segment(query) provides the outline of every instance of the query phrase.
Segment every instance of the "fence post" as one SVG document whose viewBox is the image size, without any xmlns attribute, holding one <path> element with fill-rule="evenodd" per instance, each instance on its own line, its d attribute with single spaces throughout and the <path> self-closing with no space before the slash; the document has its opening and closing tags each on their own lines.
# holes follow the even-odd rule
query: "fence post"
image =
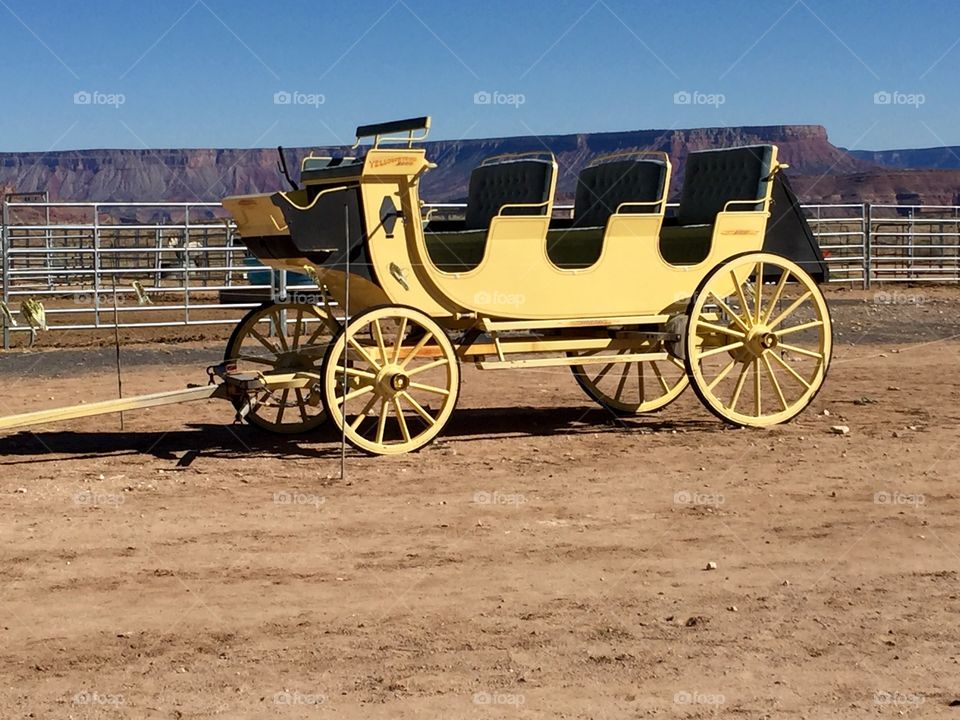
<svg viewBox="0 0 960 720">
<path fill-rule="evenodd" d="M 93 298 L 94 326 L 100 328 L 101 274 L 102 265 L 101 262 L 101 243 L 99 223 L 99 210 L 98 205 L 93 204 L 93 269 L 94 273 L 93 284 Z"/>
<path fill-rule="evenodd" d="M 2 292 L 3 302 L 9 307 L 10 278 L 9 273 L 9 241 L 7 228 L 9 220 L 7 202 L 5 198 L 0 198 L 2 205 L 2 215 L 0 215 L 0 260 L 2 260 Z M 10 329 L 5 315 L 1 313 L 0 322 L 2 322 L 3 350 L 9 349 Z"/>
<path fill-rule="evenodd" d="M 864 243 L 863 254 L 863 289 L 869 289 L 871 285 L 872 251 L 872 208 L 870 203 L 864 203 L 863 210 Z"/>
</svg>

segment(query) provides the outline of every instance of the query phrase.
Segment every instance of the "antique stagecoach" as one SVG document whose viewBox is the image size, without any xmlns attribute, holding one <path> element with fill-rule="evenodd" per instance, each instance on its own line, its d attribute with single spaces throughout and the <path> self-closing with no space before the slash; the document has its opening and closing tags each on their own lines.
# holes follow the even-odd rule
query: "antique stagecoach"
<svg viewBox="0 0 960 720">
<path fill-rule="evenodd" d="M 588 396 L 615 414 L 630 415 L 661 409 L 691 385 L 703 404 L 721 419 L 740 426 L 765 426 L 790 420 L 808 404 L 823 384 L 831 354 L 831 320 L 818 284 L 827 278 L 823 257 L 783 177 L 774 144 L 689 153 L 677 213 L 666 216 L 671 164 L 665 153 L 626 153 L 598 160 L 579 173 L 572 219 L 552 217 L 559 167 L 549 152 L 489 158 L 472 172 L 463 220 L 432 220 L 424 210 L 418 185 L 433 165 L 416 143 L 427 136 L 429 117 L 357 128 L 357 143 L 373 137 L 372 145 L 359 157 L 307 157 L 301 162 L 301 188 L 225 199 L 245 245 L 271 267 L 310 274 L 322 290 L 307 302 L 269 303 L 251 312 L 234 332 L 225 357 L 242 371 L 305 373 L 315 380 L 304 388 L 264 390 L 247 409 L 248 420 L 270 430 L 299 433 L 330 419 L 353 446 L 375 454 L 406 452 L 423 446 L 440 432 L 457 403 L 462 361 L 484 369 L 568 367 Z"/>
<path fill-rule="evenodd" d="M 671 162 L 665 153 L 631 152 L 599 159 L 579 172 L 572 218 L 553 217 L 559 166 L 549 152 L 489 158 L 471 173 L 464 219 L 432 219 L 420 199 L 420 181 L 433 166 L 417 143 L 427 136 L 429 117 L 357 128 L 357 143 L 372 137 L 372 143 L 360 157 L 308 157 L 302 160 L 300 182 L 290 190 L 224 199 L 245 244 L 265 265 L 310 276 L 319 289 L 305 297 L 301 292 L 253 309 L 235 328 L 221 365 L 208 370 L 222 381 L 209 386 L 0 419 L 3 428 L 213 397 L 230 399 L 239 416 L 265 430 L 284 433 L 306 432 L 331 420 L 351 445 L 374 455 L 418 450 L 440 433 L 457 403 L 463 361 L 485 370 L 516 368 L 567 368 L 589 397 L 617 416 L 657 411 L 676 399 L 689 384 L 710 412 L 734 425 L 761 427 L 788 421 L 804 409 L 822 386 L 831 357 L 832 323 L 819 284 L 826 279 L 826 264 L 784 176 L 774 144 L 689 153 L 677 211 L 668 214 Z"/>
</svg>

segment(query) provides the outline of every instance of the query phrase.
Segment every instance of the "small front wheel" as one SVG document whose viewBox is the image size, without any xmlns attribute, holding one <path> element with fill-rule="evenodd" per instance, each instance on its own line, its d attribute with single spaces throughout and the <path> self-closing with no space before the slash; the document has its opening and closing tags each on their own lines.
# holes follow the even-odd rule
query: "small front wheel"
<svg viewBox="0 0 960 720">
<path fill-rule="evenodd" d="M 323 369 L 323 401 L 328 415 L 350 444 L 365 452 L 376 455 L 405 453 L 419 449 L 436 437 L 452 414 L 459 393 L 460 377 L 459 361 L 452 344 L 440 326 L 428 316 L 413 308 L 402 306 L 381 306 L 365 311 L 357 316 L 337 335 L 326 354 Z"/>
<path fill-rule="evenodd" d="M 686 368 L 695 392 L 707 408 L 719 418 L 738 426 L 764 427 L 789 421 L 803 410 L 814 398 L 824 382 L 832 353 L 832 324 L 824 296 L 810 275 L 795 263 L 771 253 L 751 252 L 734 257 L 717 266 L 702 281 L 690 305 L 686 341 Z"/>
</svg>

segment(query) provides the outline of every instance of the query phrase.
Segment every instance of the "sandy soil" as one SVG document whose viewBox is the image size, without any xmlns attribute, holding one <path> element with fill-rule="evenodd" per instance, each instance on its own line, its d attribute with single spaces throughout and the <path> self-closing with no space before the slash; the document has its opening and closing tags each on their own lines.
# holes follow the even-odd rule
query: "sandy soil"
<svg viewBox="0 0 960 720">
<path fill-rule="evenodd" d="M 619 423 L 589 403 L 565 370 L 486 373 L 466 368 L 460 405 L 441 440 L 416 455 L 394 458 L 347 457 L 347 479 L 340 479 L 340 447 L 329 431 L 304 439 L 275 440 L 234 424 L 227 404 L 211 402 L 127 414 L 123 432 L 116 417 L 76 421 L 0 439 L 0 718 L 643 718 L 764 718 L 959 717 L 960 609 L 960 395 L 957 291 L 928 291 L 923 302 L 876 302 L 872 293 L 833 296 L 840 336 L 825 391 L 795 422 L 766 431 L 729 430 L 700 407 L 690 391 L 659 415 Z M 0 358 L 6 413 L 114 396 L 115 382 L 108 349 L 8 355 Z M 217 346 L 144 346 L 126 351 L 125 393 L 157 391 L 205 381 L 201 367 Z M 847 437 L 829 432 L 838 423 L 851 427 Z"/>
</svg>

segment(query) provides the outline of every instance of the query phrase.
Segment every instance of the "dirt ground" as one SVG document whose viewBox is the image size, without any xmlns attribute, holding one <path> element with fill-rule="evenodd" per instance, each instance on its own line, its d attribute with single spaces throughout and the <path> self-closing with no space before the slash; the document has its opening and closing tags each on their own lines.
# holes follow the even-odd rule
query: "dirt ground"
<svg viewBox="0 0 960 720">
<path fill-rule="evenodd" d="M 830 378 L 816 401 L 793 423 L 766 431 L 730 430 L 698 406 L 692 391 L 657 415 L 619 422 L 591 404 L 564 369 L 486 373 L 465 367 L 460 405 L 440 440 L 417 454 L 383 459 L 347 454 L 347 477 L 341 480 L 339 440 L 328 430 L 307 438 L 277 440 L 232 423 L 232 409 L 215 400 L 126 414 L 123 432 L 116 417 L 73 421 L 0 438 L 0 717 L 7 718 L 714 718 L 960 717 L 960 615 L 960 318 L 960 289 L 831 293 L 838 336 Z M 113 397 L 117 389 L 110 348 L 0 354 L 5 413 Z M 203 364 L 217 360 L 217 343 L 131 345 L 125 352 L 124 393 L 152 392 L 204 381 Z M 834 425 L 849 425 L 849 435 L 832 434 Z"/>
</svg>

